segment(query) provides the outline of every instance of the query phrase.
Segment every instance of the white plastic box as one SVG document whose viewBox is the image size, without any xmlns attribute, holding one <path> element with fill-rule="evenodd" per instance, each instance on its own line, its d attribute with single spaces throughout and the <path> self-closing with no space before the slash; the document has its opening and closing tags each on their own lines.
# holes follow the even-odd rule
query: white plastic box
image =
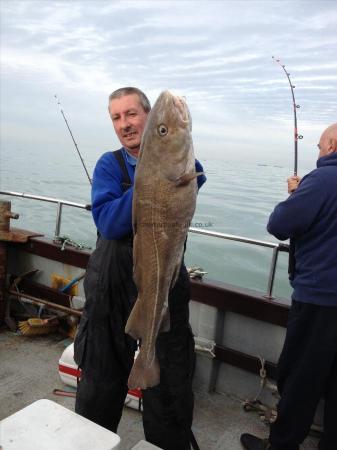
<svg viewBox="0 0 337 450">
<path fill-rule="evenodd" d="M 76 450 L 85 450 L 89 449 L 102 450 L 114 450 L 119 448 L 120 441 L 120 437 L 114 433 L 54 402 L 46 399 L 42 399 L 35 402 L 3 420 L 0 423 L 1 445 L 4 450 Z"/>
</svg>

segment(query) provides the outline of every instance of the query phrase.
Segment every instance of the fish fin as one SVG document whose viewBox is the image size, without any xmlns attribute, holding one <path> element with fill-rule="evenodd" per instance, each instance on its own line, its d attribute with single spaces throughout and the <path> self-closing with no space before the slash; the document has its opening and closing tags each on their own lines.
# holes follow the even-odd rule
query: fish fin
<svg viewBox="0 0 337 450">
<path fill-rule="evenodd" d="M 135 389 L 137 388 L 144 389 L 158 385 L 160 381 L 160 369 L 158 359 L 154 356 L 153 360 L 147 368 L 144 364 L 141 352 L 141 350 L 134 363 L 128 379 L 128 385 L 129 389 Z"/>
<path fill-rule="evenodd" d="M 176 186 L 182 186 L 186 185 L 195 178 L 196 178 L 199 176 L 204 175 L 204 172 L 196 172 L 192 173 L 185 173 L 179 177 L 175 180 Z"/>
<path fill-rule="evenodd" d="M 170 286 L 170 290 L 173 289 L 173 288 L 175 285 L 179 276 L 180 271 L 182 263 L 182 258 L 183 257 L 179 258 L 179 263 L 175 266 L 171 281 Z"/>
<path fill-rule="evenodd" d="M 171 328 L 170 323 L 170 315 L 169 310 L 167 307 L 166 310 L 163 315 L 161 322 L 159 331 L 162 332 L 166 332 L 170 331 Z"/>
<path fill-rule="evenodd" d="M 125 327 L 125 332 L 135 339 L 142 339 L 145 328 L 145 324 L 144 322 L 145 318 L 144 313 L 141 306 L 140 298 L 138 297 L 136 302 L 133 307 Z"/>
<path fill-rule="evenodd" d="M 196 172 L 196 177 L 198 177 L 206 174 L 204 173 L 206 172 Z"/>
</svg>

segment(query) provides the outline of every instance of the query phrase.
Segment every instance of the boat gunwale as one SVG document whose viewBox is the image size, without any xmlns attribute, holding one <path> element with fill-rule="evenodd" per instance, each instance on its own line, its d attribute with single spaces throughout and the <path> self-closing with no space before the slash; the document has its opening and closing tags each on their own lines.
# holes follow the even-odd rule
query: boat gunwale
<svg viewBox="0 0 337 450">
<path fill-rule="evenodd" d="M 230 312 L 281 327 L 286 327 L 289 305 L 282 303 L 286 299 L 276 298 L 272 299 L 268 298 L 261 292 L 246 288 L 240 287 L 227 283 L 208 279 L 204 280 L 191 279 L 191 301 L 215 308 L 217 316 L 222 316 L 228 312 Z M 66 247 L 62 250 L 60 245 L 48 238 L 33 237 L 26 243 L 8 243 L 9 250 L 30 253 L 34 255 L 81 268 L 86 268 L 90 255 L 89 251 Z M 230 348 L 215 342 L 215 360 L 224 363 L 229 364 L 252 373 L 259 374 L 260 362 L 257 357 Z M 31 292 L 38 296 L 49 297 L 51 290 L 53 295 L 53 301 L 64 303 L 64 295 L 57 291 L 30 280 L 25 280 L 25 292 Z M 274 363 L 267 361 L 265 363 L 268 377 L 275 379 L 276 368 Z"/>
</svg>

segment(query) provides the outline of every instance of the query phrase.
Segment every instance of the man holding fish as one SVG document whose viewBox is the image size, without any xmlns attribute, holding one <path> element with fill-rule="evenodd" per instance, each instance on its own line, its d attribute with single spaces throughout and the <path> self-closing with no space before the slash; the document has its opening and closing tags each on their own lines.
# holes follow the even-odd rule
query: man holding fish
<svg viewBox="0 0 337 450">
<path fill-rule="evenodd" d="M 98 161 L 93 175 L 92 212 L 99 234 L 96 248 L 89 261 L 85 282 L 86 304 L 75 342 L 75 359 L 82 370 L 76 401 L 76 412 L 113 431 L 117 431 L 128 387 L 143 388 L 143 422 L 146 440 L 164 449 L 171 450 L 190 449 L 193 408 L 192 378 L 194 366 L 194 341 L 189 322 L 188 304 L 190 297 L 189 278 L 183 261 L 184 249 L 189 224 L 194 214 L 197 191 L 206 180 L 201 166 L 194 157 L 191 135 L 191 119 L 185 101 L 165 91 L 158 99 L 151 112 L 150 104 L 144 93 L 135 88 L 121 88 L 109 96 L 109 113 L 116 133 L 123 147 L 116 152 L 107 152 Z M 133 367 L 136 339 L 141 341 L 140 352 Z"/>
</svg>

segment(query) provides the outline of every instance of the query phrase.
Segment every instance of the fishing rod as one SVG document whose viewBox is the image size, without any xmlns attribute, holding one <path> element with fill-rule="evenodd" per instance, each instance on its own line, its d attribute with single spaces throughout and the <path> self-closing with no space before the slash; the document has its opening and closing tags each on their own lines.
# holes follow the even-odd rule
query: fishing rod
<svg viewBox="0 0 337 450">
<path fill-rule="evenodd" d="M 297 109 L 300 108 L 300 105 L 296 104 L 294 92 L 295 87 L 292 83 L 290 77 L 290 75 L 285 68 L 285 65 L 281 64 L 280 60 L 274 58 L 276 57 L 272 56 L 272 59 L 282 68 L 286 75 L 291 89 L 294 117 L 294 175 L 297 176 L 298 162 L 298 140 L 303 138 L 303 136 L 298 134 L 297 125 Z"/>
<path fill-rule="evenodd" d="M 67 127 L 72 139 L 78 154 L 82 163 L 83 167 L 85 171 L 90 184 L 92 184 L 92 181 L 90 177 L 87 169 L 85 165 L 84 161 L 80 152 L 69 125 L 62 108 L 61 105 L 61 104 L 56 94 L 54 96 L 56 99 L 62 115 Z"/>
</svg>

